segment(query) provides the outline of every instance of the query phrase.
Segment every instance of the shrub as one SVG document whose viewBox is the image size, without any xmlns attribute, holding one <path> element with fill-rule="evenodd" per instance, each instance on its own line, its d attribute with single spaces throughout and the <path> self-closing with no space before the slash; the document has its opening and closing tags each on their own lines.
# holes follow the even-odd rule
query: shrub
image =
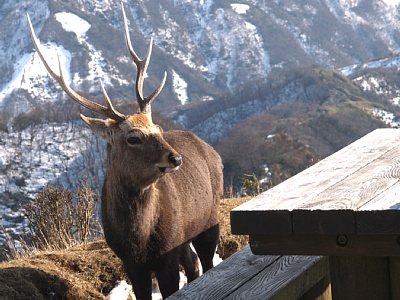
<svg viewBox="0 0 400 300">
<path fill-rule="evenodd" d="M 32 235 L 32 241 L 35 246 L 40 249 L 51 248 L 62 249 L 77 244 L 86 242 L 100 235 L 101 230 L 96 212 L 97 204 L 97 199 L 96 195 L 88 185 L 87 180 L 84 180 L 76 193 L 76 197 L 70 192 L 60 187 L 53 187 L 49 186 L 38 194 L 33 201 L 25 205 L 26 216 L 29 222 L 28 226 Z"/>
</svg>

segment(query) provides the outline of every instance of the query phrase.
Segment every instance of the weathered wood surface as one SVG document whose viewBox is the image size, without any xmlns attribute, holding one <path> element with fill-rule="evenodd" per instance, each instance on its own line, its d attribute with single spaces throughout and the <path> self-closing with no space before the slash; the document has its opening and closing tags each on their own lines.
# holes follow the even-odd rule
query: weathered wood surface
<svg viewBox="0 0 400 300">
<path fill-rule="evenodd" d="M 330 265 L 332 285 L 332 295 L 333 299 L 348 300 L 382 300 L 399 299 L 397 298 L 392 298 L 391 294 L 390 266 L 387 258 L 383 257 L 351 257 L 329 257 Z M 398 282 L 394 283 L 397 287 Z"/>
<path fill-rule="evenodd" d="M 391 291 L 391 295 L 392 299 L 400 299 L 400 258 L 396 258 L 390 257 L 389 259 L 390 277 Z"/>
<path fill-rule="evenodd" d="M 251 253 L 249 247 L 246 247 L 235 254 L 191 283 L 168 298 L 169 299 L 211 299 L 215 300 L 222 299 L 296 299 L 303 295 L 324 278 L 328 275 L 328 260 L 326 257 L 292 256 L 257 256 Z M 294 297 L 287 298 L 287 294 Z"/>
<path fill-rule="evenodd" d="M 400 129 L 378 129 L 320 162 L 252 200 L 231 211 L 231 224 L 233 233 L 249 234 L 251 249 L 255 254 L 304 255 L 330 255 L 330 274 L 332 282 L 332 297 L 336 299 L 400 299 L 400 291 L 398 285 L 400 274 Z"/>
<path fill-rule="evenodd" d="M 232 232 L 238 234 L 358 234 L 400 234 L 400 165 L 400 130 L 394 129 L 378 129 L 293 177 L 244 204 L 232 210 L 231 215 Z"/>
<path fill-rule="evenodd" d="M 250 245 L 253 253 L 259 255 L 315 255 L 338 256 L 385 256 L 400 257 L 399 235 L 307 235 L 276 235 L 256 236 L 254 235 L 250 237 Z"/>
<path fill-rule="evenodd" d="M 224 299 L 250 299 L 255 300 L 260 299 L 272 299 L 277 300 L 298 299 L 305 294 L 321 281 L 324 277 L 328 276 L 328 260 L 326 257 L 296 256 L 283 256 L 266 269 L 258 274 L 238 289 L 234 291 Z"/>
<path fill-rule="evenodd" d="M 250 249 L 248 246 L 243 249 L 222 262 L 216 267 L 210 270 L 184 288 L 180 290 L 167 299 L 222 299 L 241 286 L 257 274 L 261 272 L 274 262 L 279 260 L 280 256 L 257 256 L 251 253 Z"/>
</svg>

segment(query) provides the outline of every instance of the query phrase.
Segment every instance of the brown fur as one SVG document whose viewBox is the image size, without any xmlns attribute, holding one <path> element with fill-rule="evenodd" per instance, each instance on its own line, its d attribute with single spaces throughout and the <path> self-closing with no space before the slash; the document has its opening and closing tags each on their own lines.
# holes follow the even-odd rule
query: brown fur
<svg viewBox="0 0 400 300">
<path fill-rule="evenodd" d="M 205 270 L 212 268 L 212 259 L 218 239 L 217 207 L 223 190 L 222 175 L 222 163 L 218 154 L 206 143 L 191 133 L 183 131 L 172 131 L 163 133 L 160 128 L 152 123 L 150 115 L 144 113 L 130 116 L 127 120 L 120 123 L 82 117 L 92 130 L 108 140 L 107 168 L 102 195 L 102 217 L 105 236 L 108 244 L 121 259 L 132 282 L 138 299 L 149 299 L 150 273 L 156 272 L 163 297 L 166 297 L 178 289 L 178 262 L 183 263 L 191 281 L 197 276 L 197 267 L 194 256 L 187 243 L 194 238 L 194 245 Z M 169 155 L 182 156 L 183 162 L 177 172 L 163 173 L 158 167 L 173 167 L 168 160 Z M 143 141 L 140 145 L 130 145 L 125 141 L 131 134 L 142 137 Z"/>
</svg>

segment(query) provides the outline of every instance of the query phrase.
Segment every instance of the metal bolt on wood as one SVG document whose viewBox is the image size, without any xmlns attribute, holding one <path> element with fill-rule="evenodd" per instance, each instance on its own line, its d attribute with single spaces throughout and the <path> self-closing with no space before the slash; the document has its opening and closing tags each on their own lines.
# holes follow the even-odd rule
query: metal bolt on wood
<svg viewBox="0 0 400 300">
<path fill-rule="evenodd" d="M 347 245 L 348 241 L 348 239 L 346 235 L 338 235 L 336 239 L 336 241 L 337 245 L 341 247 L 345 247 Z"/>
</svg>

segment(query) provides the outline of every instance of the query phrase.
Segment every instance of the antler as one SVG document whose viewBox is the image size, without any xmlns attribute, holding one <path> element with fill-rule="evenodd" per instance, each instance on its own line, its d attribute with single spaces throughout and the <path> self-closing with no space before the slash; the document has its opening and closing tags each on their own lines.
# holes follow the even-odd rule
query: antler
<svg viewBox="0 0 400 300">
<path fill-rule="evenodd" d="M 140 59 L 134 50 L 131 43 L 126 15 L 123 3 L 121 1 L 121 6 L 124 22 L 124 29 L 126 44 L 130 54 L 137 68 L 136 87 L 136 95 L 138 103 L 140 108 L 140 112 L 145 113 L 151 111 L 151 104 L 154 100 L 160 93 L 165 83 L 167 74 L 168 73 L 164 72 L 164 76 L 161 83 L 157 89 L 147 97 L 143 97 L 143 87 L 144 77 L 149 64 L 150 59 L 152 50 L 153 39 L 152 38 L 146 55 L 144 59 Z"/>
<path fill-rule="evenodd" d="M 123 114 L 119 113 L 113 106 L 109 98 L 101 81 L 100 82 L 102 92 L 108 106 L 106 107 L 90 100 L 80 95 L 70 88 L 66 82 L 63 76 L 59 54 L 57 52 L 58 66 L 60 75 L 57 75 L 51 68 L 44 58 L 44 57 L 40 50 L 40 42 L 36 36 L 29 16 L 27 13 L 27 19 L 31 35 L 32 40 L 35 48 L 39 56 L 51 77 L 53 77 L 67 94 L 75 101 L 81 105 L 95 112 L 115 120 L 115 121 L 120 122 L 128 118 Z"/>
</svg>

